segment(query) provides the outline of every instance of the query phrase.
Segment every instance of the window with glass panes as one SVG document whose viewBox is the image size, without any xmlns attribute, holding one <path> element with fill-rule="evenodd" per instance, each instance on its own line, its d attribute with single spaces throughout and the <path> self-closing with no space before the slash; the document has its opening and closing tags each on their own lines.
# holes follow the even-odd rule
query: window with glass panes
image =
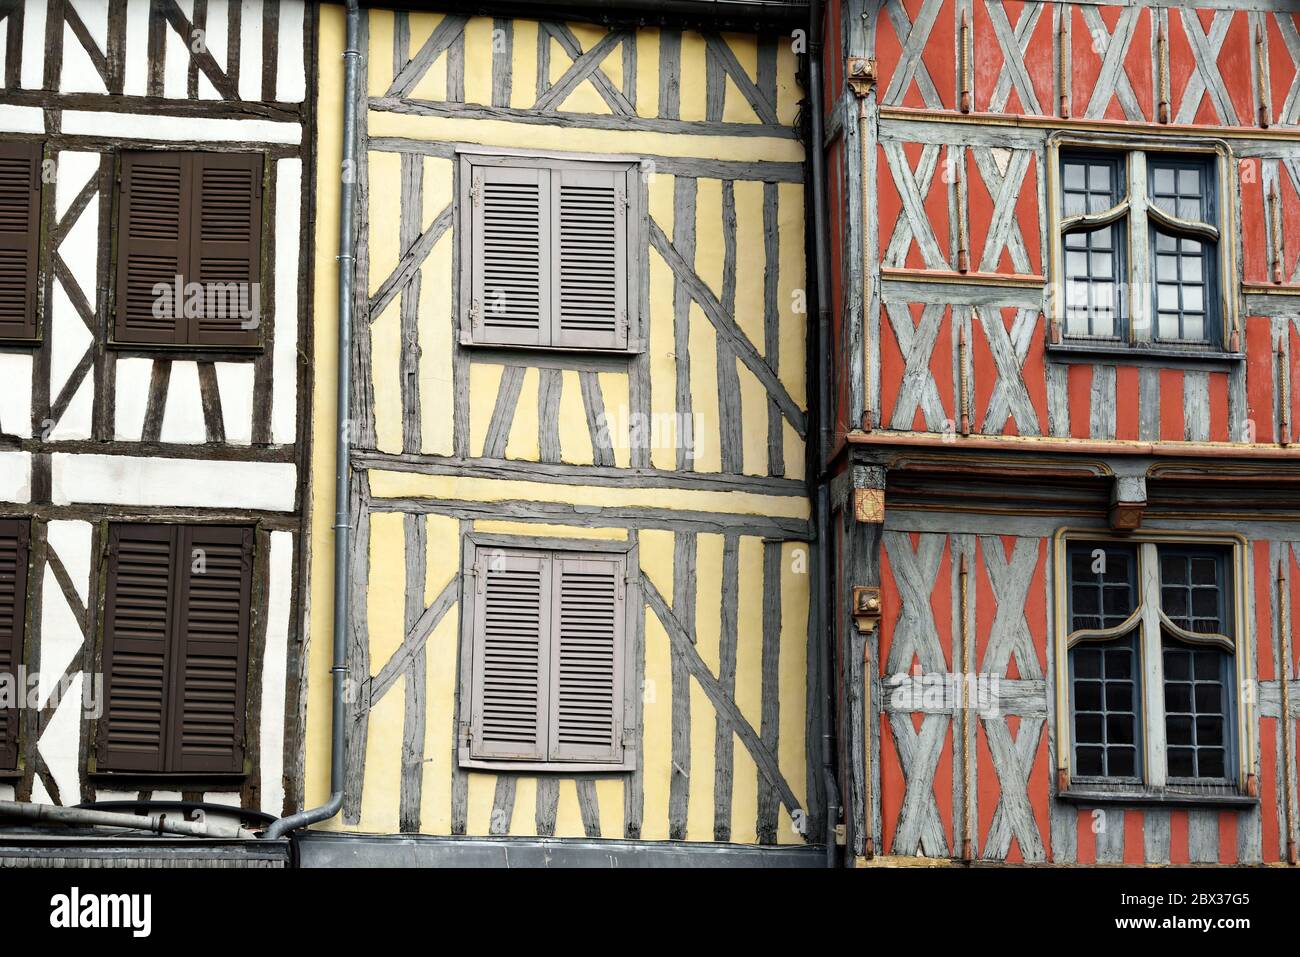
<svg viewBox="0 0 1300 957">
<path fill-rule="evenodd" d="M 1072 635 L 1092 635 L 1071 648 L 1070 657 L 1076 775 L 1088 777 L 1134 779 L 1137 773 L 1139 710 L 1137 697 L 1139 649 L 1137 624 L 1124 628 L 1137 606 L 1136 554 L 1126 549 L 1077 546 L 1071 550 L 1069 561 L 1070 605 L 1070 628 Z"/>
<path fill-rule="evenodd" d="M 1066 549 L 1067 611 L 1066 619 L 1072 742 L 1072 776 L 1077 779 L 1158 786 L 1231 784 L 1235 777 L 1235 611 L 1230 546 L 1153 541 L 1075 541 Z"/>
<path fill-rule="evenodd" d="M 1066 309 L 1065 334 L 1069 336 L 1120 338 L 1124 316 L 1122 255 L 1125 247 L 1123 223 L 1105 215 L 1116 208 L 1126 190 L 1124 165 L 1118 157 L 1081 154 L 1070 154 L 1062 162 L 1063 215 L 1074 224 L 1063 235 Z"/>
<path fill-rule="evenodd" d="M 1060 207 L 1057 212 L 1063 309 L 1058 321 L 1065 339 L 1184 345 L 1213 344 L 1222 339 L 1224 323 L 1219 284 L 1220 215 L 1217 185 L 1218 158 L 1214 155 L 1156 150 L 1101 151 L 1073 149 L 1060 152 Z"/>
</svg>

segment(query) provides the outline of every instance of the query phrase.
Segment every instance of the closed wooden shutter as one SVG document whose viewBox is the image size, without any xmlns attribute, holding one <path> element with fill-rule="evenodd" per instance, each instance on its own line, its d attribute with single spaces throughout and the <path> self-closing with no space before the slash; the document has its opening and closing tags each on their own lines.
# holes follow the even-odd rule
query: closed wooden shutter
<svg viewBox="0 0 1300 957">
<path fill-rule="evenodd" d="M 184 344 L 188 333 L 171 293 L 178 281 L 184 283 L 190 238 L 185 227 L 191 168 L 187 154 L 168 152 L 125 153 L 121 156 L 117 263 L 115 341 L 160 344 Z"/>
<path fill-rule="evenodd" d="M 190 214 L 190 252 L 187 276 L 204 287 L 205 309 L 187 318 L 188 343 L 204 345 L 256 345 L 260 333 L 254 322 L 260 320 L 261 304 L 259 287 L 261 266 L 262 157 L 257 154 L 230 154 L 202 153 L 194 154 Z M 254 313 L 251 319 L 245 317 L 244 312 Z"/>
<path fill-rule="evenodd" d="M 105 711 L 98 734 L 99 770 L 205 774 L 242 772 L 247 654 L 251 597 L 252 529 L 243 527 L 114 524 L 110 527 L 104 634 L 103 667 L 107 683 Z"/>
<path fill-rule="evenodd" d="M 622 759 L 623 569 L 622 560 L 594 556 L 566 557 L 557 554 L 552 565 L 554 578 L 551 621 L 550 761 L 614 762 Z"/>
<path fill-rule="evenodd" d="M 470 760 L 567 765 L 614 765 L 623 762 L 625 594 L 625 560 L 622 555 L 477 546 L 474 552 L 470 686 L 467 690 Z"/>
<path fill-rule="evenodd" d="M 193 526 L 183 530 L 184 545 L 178 557 L 180 589 L 177 600 L 176 657 L 172 688 L 176 714 L 173 720 L 172 769 L 183 772 L 230 773 L 242 771 L 247 642 L 249 630 L 253 531 L 249 528 Z"/>
<path fill-rule="evenodd" d="M 483 548 L 476 553 L 474 620 L 476 624 L 472 681 L 471 754 L 481 758 L 544 760 L 548 736 L 546 699 L 549 682 L 548 620 L 550 615 L 550 557 L 544 554 Z"/>
<path fill-rule="evenodd" d="M 553 295 L 552 345 L 563 347 L 621 349 L 627 347 L 627 174 L 621 170 L 566 168 L 555 170 L 553 245 L 554 254 L 552 270 L 556 280 Z"/>
<path fill-rule="evenodd" d="M 15 682 L 21 658 L 25 626 L 29 523 L 25 520 L 0 520 L 0 676 L 10 675 Z M 11 701 L 11 707 L 0 707 L 0 769 L 16 768 L 17 756 L 19 714 L 16 701 Z M 16 684 L 12 690 L 19 691 Z"/>
<path fill-rule="evenodd" d="M 36 334 L 37 282 L 40 218 L 40 175 L 41 145 L 33 143 L 0 142 L 0 339 L 34 338 Z"/>
<path fill-rule="evenodd" d="M 551 238 L 550 170 L 489 166 L 473 166 L 471 190 L 472 281 L 471 292 L 471 316 L 473 341 L 487 344 L 546 345 L 550 338 L 551 277 L 549 249 Z"/>
<path fill-rule="evenodd" d="M 161 525 L 110 525 L 102 666 L 107 682 L 106 704 L 98 739 L 98 765 L 102 769 L 164 772 L 169 735 L 168 701 L 171 621 L 173 610 L 175 528 Z"/>
</svg>

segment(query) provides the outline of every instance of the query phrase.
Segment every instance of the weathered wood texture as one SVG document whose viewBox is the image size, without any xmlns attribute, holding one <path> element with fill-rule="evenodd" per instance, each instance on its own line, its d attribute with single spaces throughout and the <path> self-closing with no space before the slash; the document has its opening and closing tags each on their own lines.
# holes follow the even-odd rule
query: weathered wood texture
<svg viewBox="0 0 1300 957">
<path fill-rule="evenodd" d="M 43 660 L 63 669 L 64 686 L 25 724 L 19 797 L 74 805 L 108 789 L 131 795 L 172 791 L 280 814 L 301 807 L 303 684 L 304 550 L 301 546 L 310 396 L 310 269 L 314 213 L 312 131 L 317 11 L 296 0 L 213 5 L 162 0 L 106 0 L 92 4 L 50 0 L 22 0 L 1 5 L 0 137 L 39 144 L 43 151 L 37 318 L 39 341 L 0 347 L 0 432 L 7 455 L 30 454 L 30 499 L 16 489 L 0 513 L 31 517 L 43 548 L 34 550 L 24 664 L 32 670 Z M 250 772 L 237 782 L 108 782 L 90 777 L 95 723 L 78 712 L 80 689 L 93 692 L 105 567 L 106 523 L 111 520 L 235 522 L 257 525 L 245 742 Z M 108 345 L 113 325 L 118 227 L 118 175 L 123 151 L 155 149 L 261 153 L 260 289 L 254 292 L 259 343 L 254 349 Z M 177 507 L 175 489 L 142 485 L 93 501 L 70 500 L 59 480 L 61 463 L 85 454 L 112 456 L 127 471 L 145 457 L 195 465 L 194 491 L 207 495 L 229 481 L 223 469 L 238 464 L 294 465 L 290 508 Z M 41 589 L 46 567 L 59 587 Z"/>
<path fill-rule="evenodd" d="M 354 706 L 344 822 L 379 831 L 797 844 L 816 781 L 808 781 L 808 552 L 811 533 L 803 477 L 807 418 L 803 153 L 794 133 L 800 98 L 794 52 L 783 38 L 376 10 L 369 10 L 360 190 L 354 475 L 364 488 L 355 575 L 352 678 L 366 692 Z M 468 718 L 454 675 L 465 652 L 460 543 L 470 534 L 500 536 L 520 547 L 616 547 L 627 552 L 629 723 L 623 732 L 633 771 L 462 769 L 457 743 Z M 464 319 L 470 304 L 461 281 L 470 190 L 456 156 L 464 150 L 605 156 L 639 163 L 628 244 L 635 248 L 639 296 L 628 304 L 628 352 L 569 352 L 466 344 Z"/>
</svg>

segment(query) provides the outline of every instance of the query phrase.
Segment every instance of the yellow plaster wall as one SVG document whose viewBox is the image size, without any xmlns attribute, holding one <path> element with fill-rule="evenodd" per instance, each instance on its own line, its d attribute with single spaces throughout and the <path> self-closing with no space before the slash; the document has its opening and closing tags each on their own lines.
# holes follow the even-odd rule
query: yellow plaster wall
<svg viewBox="0 0 1300 957">
<path fill-rule="evenodd" d="M 306 801 L 314 806 L 328 797 L 332 564 L 336 252 L 339 197 L 342 7 L 325 6 L 321 14 L 318 158 L 313 504 Z M 460 832 L 453 807 L 464 806 L 463 834 L 536 835 L 542 786 L 538 774 L 461 773 L 453 764 L 460 611 L 455 603 L 425 642 L 425 743 L 420 810 L 420 831 L 442 835 Z M 802 147 L 791 138 L 560 127 L 456 116 L 416 116 L 371 109 L 367 117 L 369 136 L 590 153 L 801 163 Z M 808 520 L 806 499 L 751 491 L 640 487 L 633 473 L 620 485 L 584 486 L 536 480 L 421 474 L 377 468 L 367 474 L 373 499 L 515 501 Z M 467 520 L 434 514 L 423 517 L 427 534 L 424 602 L 430 605 L 459 574 L 461 531 L 612 541 L 637 537 L 641 571 L 672 606 L 675 533 L 662 528 L 524 521 L 504 517 Z M 420 454 L 444 458 L 454 454 L 453 286 L 454 230 L 447 231 L 421 266 L 418 314 Z M 782 774 L 801 802 L 806 794 L 805 722 L 809 599 L 806 544 L 790 541 L 781 547 L 778 759 Z M 645 611 L 640 768 L 642 839 L 668 839 L 673 725 L 671 640 L 655 613 Z M 398 831 L 405 676 L 371 708 L 359 821 L 332 820 L 324 828 L 378 833 Z M 401 513 L 372 512 L 366 601 L 371 675 L 376 674 L 403 641 L 406 550 Z M 793 400 L 803 408 L 805 317 L 797 305 L 804 281 L 803 198 L 800 184 L 778 184 L 779 351 L 775 369 Z M 666 472 L 676 469 L 674 275 L 657 252 L 648 251 L 649 323 L 646 361 L 652 413 L 663 418 L 650 464 Z M 740 527 L 735 702 L 756 731 L 762 721 L 763 540 Z M 738 180 L 735 189 L 737 223 L 736 322 L 764 355 L 764 185 Z M 374 294 L 400 261 L 400 155 L 371 148 L 367 291 Z M 391 454 L 402 449 L 400 296 L 370 323 L 377 450 Z M 690 386 L 697 425 L 695 471 L 720 470 L 716 332 L 702 309 L 689 309 Z M 717 714 L 697 680 L 688 680 L 691 776 L 685 839 L 713 841 Z M 594 798 L 597 836 L 625 838 L 631 774 L 559 777 L 555 837 L 588 835 L 580 792 Z M 697 594 L 695 620 L 684 622 L 709 670 L 719 671 L 724 535 L 700 532 L 695 565 L 685 571 Z M 716 297 L 723 296 L 722 180 L 701 177 L 694 210 L 696 271 Z M 484 353 L 468 366 L 468 456 L 481 456 L 508 362 Z M 767 476 L 767 392 L 750 370 L 738 362 L 745 474 Z M 559 437 L 564 463 L 587 466 L 595 459 L 577 370 L 565 369 L 561 377 Z M 761 775 L 739 737 L 733 737 L 732 841 L 755 842 Z M 504 455 L 519 463 L 538 462 L 539 369 L 527 364 Z M 490 104 L 493 51 L 492 20 L 471 18 L 464 47 L 465 103 Z M 630 375 L 603 365 L 596 377 L 609 421 L 616 467 L 629 467 Z M 514 20 L 510 107 L 529 110 L 535 98 L 538 24 Z M 704 121 L 707 59 L 704 37 L 687 32 L 682 39 L 681 119 Z M 394 77 L 392 12 L 369 12 L 369 94 L 387 96 Z M 658 115 L 660 32 L 635 30 L 637 110 L 644 117 Z M 422 233 L 454 200 L 455 161 L 424 155 Z M 649 214 L 670 238 L 675 234 L 674 175 L 648 173 Z M 799 99 L 793 52 L 778 43 L 777 111 L 783 123 L 794 123 Z M 412 100 L 442 101 L 449 92 L 447 64 L 440 58 L 412 90 Z M 608 116 L 610 108 L 588 80 L 566 98 L 561 110 Z M 786 477 L 802 477 L 804 444 L 787 422 L 782 427 Z M 732 83 L 726 94 L 723 122 L 755 124 L 759 120 Z M 442 20 L 441 14 L 411 13 L 409 52 L 414 54 Z M 756 39 L 731 33 L 724 37 L 751 76 L 758 66 Z M 551 79 L 563 77 L 571 61 L 557 42 L 549 40 Z M 617 50 L 598 69 L 621 90 L 624 50 Z M 777 841 L 800 842 L 784 806 L 778 816 Z M 600 40 L 603 27 L 571 26 L 584 50 Z"/>
</svg>

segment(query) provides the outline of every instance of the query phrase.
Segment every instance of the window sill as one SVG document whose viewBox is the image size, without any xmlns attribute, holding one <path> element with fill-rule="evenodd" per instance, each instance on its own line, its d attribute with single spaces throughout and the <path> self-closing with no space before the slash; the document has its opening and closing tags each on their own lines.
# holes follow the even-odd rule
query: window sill
<svg viewBox="0 0 1300 957">
<path fill-rule="evenodd" d="M 561 775 L 570 775 L 577 773 L 588 775 L 602 775 L 619 776 L 635 770 L 635 762 L 630 760 L 618 763 L 558 763 L 479 759 L 467 758 L 462 756 L 459 761 L 459 766 L 462 770 L 473 771 L 546 773 Z"/>
<path fill-rule="evenodd" d="M 1259 805 L 1259 798 L 1239 793 L 1168 789 L 1160 790 L 1110 790 L 1097 788 L 1093 789 L 1086 785 L 1068 789 L 1057 794 L 1058 799 L 1071 803 L 1089 806 L 1108 805 L 1171 807 L 1195 807 L 1250 808 Z"/>
<path fill-rule="evenodd" d="M 1186 348 L 1156 343 L 1137 345 L 1130 345 L 1105 341 L 1090 342 L 1075 340 L 1047 344 L 1047 352 L 1049 356 L 1067 361 L 1076 358 L 1081 360 L 1094 359 L 1154 359 L 1162 361 L 1190 365 L 1231 365 L 1245 362 L 1245 352 L 1230 352 L 1207 348 Z"/>
<path fill-rule="evenodd" d="M 129 788 L 134 785 L 145 789 L 154 788 L 165 788 L 171 790 L 238 790 L 249 777 L 245 772 L 227 773 L 153 772 L 97 770 L 88 772 L 87 778 L 100 786 Z"/>
<path fill-rule="evenodd" d="M 13 769 L 4 769 L 0 771 L 0 782 L 4 782 L 21 780 L 23 773 L 21 770 Z"/>
<path fill-rule="evenodd" d="M 180 343 L 156 343 L 109 340 L 105 344 L 106 348 L 116 353 L 150 355 L 166 352 L 168 359 L 195 359 L 199 361 L 206 361 L 226 355 L 256 355 L 264 352 L 265 348 L 262 342 L 250 344 L 202 344 Z"/>
</svg>

